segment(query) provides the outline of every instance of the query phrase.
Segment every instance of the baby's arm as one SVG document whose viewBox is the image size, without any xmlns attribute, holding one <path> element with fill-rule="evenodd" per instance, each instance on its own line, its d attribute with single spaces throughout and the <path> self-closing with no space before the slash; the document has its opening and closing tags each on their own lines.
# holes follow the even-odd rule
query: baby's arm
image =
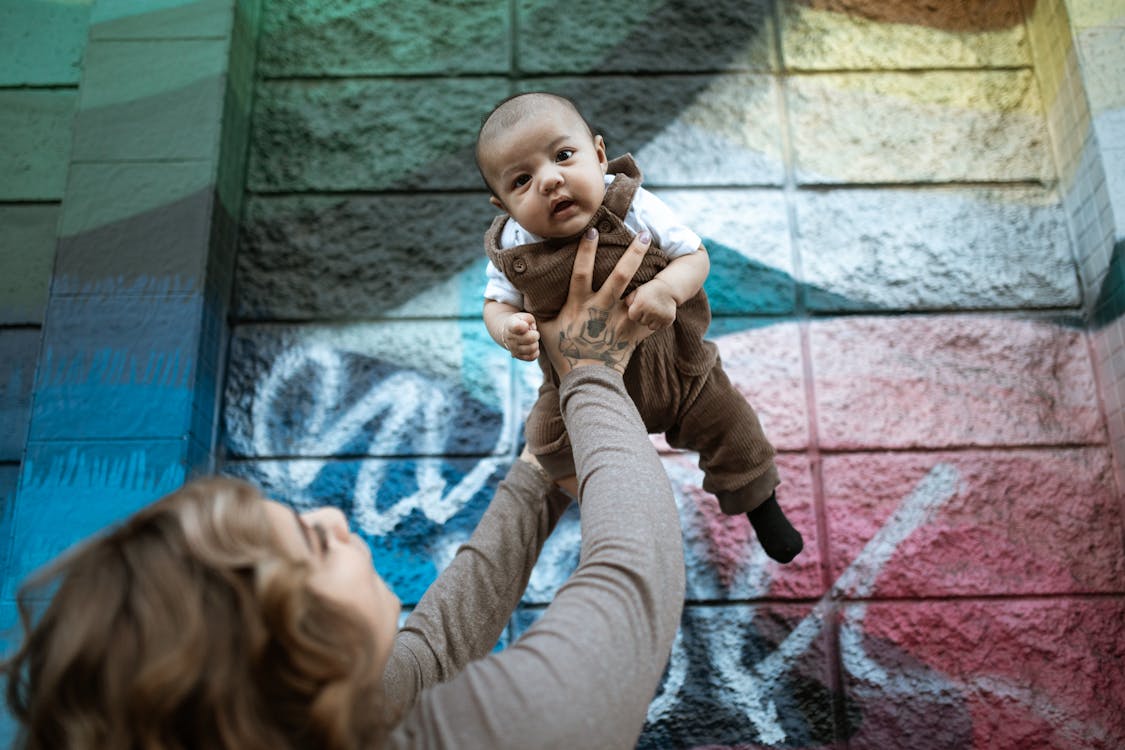
<svg viewBox="0 0 1125 750">
<path fill-rule="evenodd" d="M 677 307 L 699 292 L 709 272 L 709 257 L 702 244 L 697 251 L 676 257 L 669 262 L 668 266 L 649 281 L 635 289 L 626 299 L 630 318 L 654 331 L 671 325 L 675 320 Z"/>
<path fill-rule="evenodd" d="M 530 313 L 524 312 L 514 305 L 486 298 L 483 313 L 483 317 L 487 328 L 492 338 L 511 353 L 513 357 L 527 361 L 535 361 L 539 354 L 539 335 L 534 318 Z"/>
</svg>

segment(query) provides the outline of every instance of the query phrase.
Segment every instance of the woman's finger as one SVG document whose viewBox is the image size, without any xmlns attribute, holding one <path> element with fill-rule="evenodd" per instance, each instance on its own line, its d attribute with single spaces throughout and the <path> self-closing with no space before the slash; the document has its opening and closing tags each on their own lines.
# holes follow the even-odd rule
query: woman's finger
<svg viewBox="0 0 1125 750">
<path fill-rule="evenodd" d="M 593 271 L 598 241 L 598 231 L 591 227 L 580 240 L 577 249 L 571 278 L 569 294 L 569 299 L 582 299 L 589 295 L 592 289 L 593 279 Z"/>
<path fill-rule="evenodd" d="M 602 287 L 598 294 L 608 294 L 613 301 L 619 299 L 640 266 L 651 240 L 650 233 L 646 230 L 638 234 L 620 259 Z M 590 258 L 592 264 L 593 258 L 593 253 Z"/>
</svg>

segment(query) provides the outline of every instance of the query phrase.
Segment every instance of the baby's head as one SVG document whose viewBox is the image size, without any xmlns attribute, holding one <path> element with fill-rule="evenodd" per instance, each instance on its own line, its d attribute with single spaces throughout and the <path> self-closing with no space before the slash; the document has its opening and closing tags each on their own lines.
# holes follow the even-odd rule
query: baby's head
<svg viewBox="0 0 1125 750">
<path fill-rule="evenodd" d="M 600 206 L 605 192 L 604 176 L 608 165 L 603 138 L 596 135 L 572 102 L 564 97 L 547 93 L 530 93 L 514 96 L 500 103 L 484 121 L 477 139 L 476 160 L 481 174 L 492 193 L 491 203 L 506 212 L 526 230 L 541 237 L 560 238 L 577 234 L 584 229 Z"/>
</svg>

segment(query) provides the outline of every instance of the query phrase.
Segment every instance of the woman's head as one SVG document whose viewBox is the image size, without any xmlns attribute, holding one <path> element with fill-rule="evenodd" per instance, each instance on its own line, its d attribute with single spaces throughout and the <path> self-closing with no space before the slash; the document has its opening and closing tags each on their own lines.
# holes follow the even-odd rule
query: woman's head
<svg viewBox="0 0 1125 750">
<path fill-rule="evenodd" d="M 327 522 L 331 513 L 300 519 L 282 506 L 267 501 L 250 485 L 227 478 L 195 481 L 142 510 L 114 530 L 79 547 L 34 576 L 20 591 L 20 608 L 26 635 L 17 653 L 6 664 L 9 706 L 25 726 L 26 748 L 348 748 L 375 745 L 388 723 L 380 709 L 381 670 L 390 647 L 385 624 L 398 616 L 393 595 L 373 599 L 381 587 L 367 557 L 368 589 L 357 587 L 360 550 Z M 355 602 L 345 598 L 332 563 L 352 576 Z M 316 536 L 307 547 L 295 534 Z"/>
</svg>

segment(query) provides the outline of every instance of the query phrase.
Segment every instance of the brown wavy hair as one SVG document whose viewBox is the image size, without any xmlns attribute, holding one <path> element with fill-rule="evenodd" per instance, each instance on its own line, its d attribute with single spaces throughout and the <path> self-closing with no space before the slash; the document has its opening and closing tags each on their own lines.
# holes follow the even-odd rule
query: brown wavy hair
<svg viewBox="0 0 1125 750">
<path fill-rule="evenodd" d="M 308 564 L 288 554 L 270 525 L 258 489 L 238 480 L 216 478 L 194 481 L 135 514 L 117 528 L 82 545 L 33 575 L 21 588 L 18 599 L 24 638 L 15 654 L 3 662 L 9 708 L 22 725 L 17 747 L 33 750 L 184 750 L 191 748 L 254 750 L 354 750 L 378 747 L 393 721 L 384 708 L 374 640 L 359 614 L 319 596 L 307 586 Z"/>
</svg>

